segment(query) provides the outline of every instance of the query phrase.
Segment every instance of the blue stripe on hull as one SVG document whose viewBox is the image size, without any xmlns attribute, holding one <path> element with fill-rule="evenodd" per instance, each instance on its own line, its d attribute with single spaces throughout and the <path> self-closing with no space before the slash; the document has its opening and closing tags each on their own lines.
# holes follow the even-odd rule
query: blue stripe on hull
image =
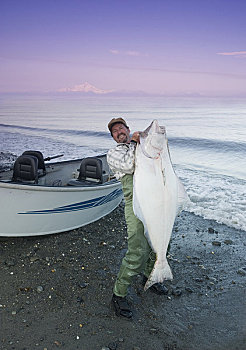
<svg viewBox="0 0 246 350">
<path fill-rule="evenodd" d="M 17 214 L 47 214 L 60 213 L 78 211 L 95 207 L 102 205 L 111 201 L 122 195 L 122 191 L 121 189 L 117 189 L 105 196 L 98 197 L 94 199 L 76 203 L 51 209 L 34 211 L 21 212 Z"/>
</svg>

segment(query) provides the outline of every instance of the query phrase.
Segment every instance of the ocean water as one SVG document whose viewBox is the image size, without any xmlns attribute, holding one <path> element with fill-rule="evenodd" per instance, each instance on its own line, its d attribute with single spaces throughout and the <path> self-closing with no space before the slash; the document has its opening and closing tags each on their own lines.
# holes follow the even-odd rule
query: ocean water
<svg viewBox="0 0 246 350">
<path fill-rule="evenodd" d="M 5 94 L 0 96 L 0 161 L 2 165 L 9 160 L 11 154 L 18 155 L 29 148 L 42 151 L 45 157 L 54 155 L 63 154 L 63 160 L 85 157 L 104 153 L 115 144 L 107 129 L 107 123 L 112 117 L 123 116 L 127 121 L 132 132 L 145 129 L 153 119 L 157 119 L 161 125 L 166 127 L 172 161 L 176 172 L 182 181 L 188 193 L 190 202 L 185 209 L 208 219 L 212 219 L 238 229 L 246 230 L 246 106 L 246 101 L 242 99 L 158 97 L 112 97 L 102 96 L 96 97 L 56 95 L 52 96 L 18 95 Z"/>
</svg>

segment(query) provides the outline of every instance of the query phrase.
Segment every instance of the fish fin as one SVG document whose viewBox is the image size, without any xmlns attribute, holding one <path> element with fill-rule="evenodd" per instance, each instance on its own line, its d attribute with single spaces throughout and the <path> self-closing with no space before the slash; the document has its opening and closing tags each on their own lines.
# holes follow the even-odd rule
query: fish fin
<svg viewBox="0 0 246 350">
<path fill-rule="evenodd" d="M 153 284 L 157 283 L 161 283 L 165 280 L 172 280 L 173 278 L 172 272 L 167 260 L 166 258 L 163 264 L 160 264 L 157 259 L 157 261 L 156 261 L 153 269 L 144 287 L 145 292 L 148 288 L 150 288 Z"/>
<path fill-rule="evenodd" d="M 185 205 L 189 200 L 189 198 L 183 184 L 182 183 L 177 176 L 178 193 L 177 204 L 176 215 L 179 215 L 183 209 Z"/>
</svg>

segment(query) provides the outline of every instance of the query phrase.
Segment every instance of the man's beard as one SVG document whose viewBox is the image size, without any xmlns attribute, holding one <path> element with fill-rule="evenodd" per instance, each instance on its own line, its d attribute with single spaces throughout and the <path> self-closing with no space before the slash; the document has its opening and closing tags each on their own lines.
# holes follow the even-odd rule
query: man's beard
<svg viewBox="0 0 246 350">
<path fill-rule="evenodd" d="M 118 138 L 120 144 L 121 143 L 126 143 L 128 140 L 128 138 L 126 134 L 121 133 Z M 121 137 L 122 136 L 124 137 Z"/>
</svg>

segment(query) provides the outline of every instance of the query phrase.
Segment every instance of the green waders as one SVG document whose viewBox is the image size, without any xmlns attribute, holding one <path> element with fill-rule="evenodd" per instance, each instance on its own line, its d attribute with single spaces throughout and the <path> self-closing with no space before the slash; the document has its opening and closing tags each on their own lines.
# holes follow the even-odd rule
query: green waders
<svg viewBox="0 0 246 350">
<path fill-rule="evenodd" d="M 125 297 L 127 294 L 128 288 L 132 281 L 132 277 L 142 272 L 147 278 L 150 274 L 154 265 L 156 257 L 149 244 L 144 234 L 144 228 L 142 222 L 134 215 L 133 208 L 132 197 L 133 199 L 133 175 L 125 175 L 121 180 L 125 201 L 125 218 L 127 226 L 128 238 L 128 249 L 125 256 L 122 261 L 122 262 L 113 291 L 116 296 Z"/>
</svg>

